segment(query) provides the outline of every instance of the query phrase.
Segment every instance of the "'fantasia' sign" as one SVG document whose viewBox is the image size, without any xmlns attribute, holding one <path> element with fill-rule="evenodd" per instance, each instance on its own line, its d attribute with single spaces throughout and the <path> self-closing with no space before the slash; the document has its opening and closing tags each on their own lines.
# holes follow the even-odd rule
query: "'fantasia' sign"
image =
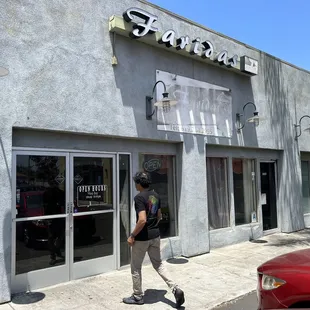
<svg viewBox="0 0 310 310">
<path fill-rule="evenodd" d="M 161 34 L 159 33 L 158 28 L 153 24 L 158 20 L 157 16 L 139 8 L 130 8 L 125 12 L 123 14 L 123 19 L 127 23 L 133 23 L 132 28 L 129 34 L 130 37 L 136 39 L 142 39 L 155 34 L 156 39 L 158 44 L 162 45 L 168 48 L 172 48 L 179 52 L 184 51 L 190 55 L 201 57 L 204 60 L 208 60 L 216 64 L 239 70 L 249 75 L 257 75 L 258 71 L 258 61 L 246 56 L 240 57 L 236 54 L 229 56 L 228 51 L 224 49 L 217 52 L 212 42 L 208 40 L 202 40 L 198 37 L 191 40 L 187 35 L 179 37 L 177 36 L 175 31 L 170 29 Z M 141 22 L 134 21 L 136 17 L 140 18 Z M 110 21 L 111 22 L 113 20 L 114 16 Z M 111 24 L 110 29 L 111 31 Z"/>
</svg>

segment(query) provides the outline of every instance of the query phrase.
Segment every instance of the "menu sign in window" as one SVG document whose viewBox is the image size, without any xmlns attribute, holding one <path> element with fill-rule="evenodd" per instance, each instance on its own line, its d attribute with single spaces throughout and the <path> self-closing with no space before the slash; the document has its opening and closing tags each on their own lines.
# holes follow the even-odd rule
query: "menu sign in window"
<svg viewBox="0 0 310 310">
<path fill-rule="evenodd" d="M 107 191 L 107 185 L 83 185 L 77 187 L 77 198 L 78 206 L 93 205 L 99 205 L 105 203 L 105 195 Z"/>
</svg>

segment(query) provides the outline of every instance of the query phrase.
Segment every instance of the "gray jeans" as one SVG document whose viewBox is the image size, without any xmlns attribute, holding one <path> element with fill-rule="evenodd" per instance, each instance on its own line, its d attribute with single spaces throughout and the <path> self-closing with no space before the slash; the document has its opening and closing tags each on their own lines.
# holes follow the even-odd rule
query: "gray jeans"
<svg viewBox="0 0 310 310">
<path fill-rule="evenodd" d="M 149 256 L 153 267 L 158 273 L 166 283 L 172 291 L 177 285 L 171 280 L 168 272 L 164 266 L 161 259 L 160 246 L 160 237 L 154 239 L 146 241 L 135 241 L 132 247 L 131 256 L 131 271 L 133 284 L 133 288 L 134 296 L 139 297 L 143 296 L 142 287 L 142 281 L 141 270 L 143 261 L 145 257 L 147 251 Z"/>
</svg>

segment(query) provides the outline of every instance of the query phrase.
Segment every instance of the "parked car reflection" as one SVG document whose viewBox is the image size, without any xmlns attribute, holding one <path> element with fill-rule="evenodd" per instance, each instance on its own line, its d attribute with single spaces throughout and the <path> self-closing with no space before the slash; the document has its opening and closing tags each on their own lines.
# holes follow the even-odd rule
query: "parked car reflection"
<svg viewBox="0 0 310 310">
<path fill-rule="evenodd" d="M 41 187 L 36 191 L 35 188 L 31 188 L 29 191 L 21 192 L 20 197 L 19 205 L 16 206 L 17 210 L 17 214 L 16 218 L 36 217 L 45 215 L 43 203 L 43 197 L 44 191 Z M 34 220 L 30 221 L 21 222 L 18 226 L 18 239 L 25 242 L 28 247 L 32 247 L 36 242 L 48 242 L 47 224 L 48 224 L 46 220 Z"/>
<path fill-rule="evenodd" d="M 48 246 L 48 242 L 50 248 L 54 248 L 56 243 L 58 244 L 57 249 L 63 242 L 63 236 L 65 231 L 64 218 L 58 218 L 56 219 L 43 219 L 19 222 L 18 226 L 17 235 L 18 240 L 23 241 L 27 247 L 34 248 L 40 248 Z M 64 205 L 61 201 L 62 197 L 65 194 L 50 188 L 45 190 L 41 189 L 37 191 L 32 190 L 20 193 L 20 203 L 17 207 L 17 218 L 36 217 L 48 215 L 52 215 L 63 214 L 65 210 Z M 82 215 L 76 217 L 74 223 L 74 235 L 76 239 L 86 240 L 92 237 L 96 232 L 96 227 L 94 217 L 91 215 Z M 87 206 L 78 207 L 76 201 L 74 202 L 75 208 L 74 207 L 75 213 L 86 212 L 90 210 Z M 96 207 L 92 207 L 91 210 L 92 211 L 96 211 Z M 54 240 L 49 243 L 49 239 L 56 239 Z M 98 209 L 101 209 L 100 205 Z"/>
</svg>

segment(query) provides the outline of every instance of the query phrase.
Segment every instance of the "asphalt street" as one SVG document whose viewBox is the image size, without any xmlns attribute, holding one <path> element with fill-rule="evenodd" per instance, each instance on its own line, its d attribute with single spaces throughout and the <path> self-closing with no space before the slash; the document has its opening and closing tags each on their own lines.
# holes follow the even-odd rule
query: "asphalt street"
<svg viewBox="0 0 310 310">
<path fill-rule="evenodd" d="M 258 306 L 256 291 L 252 292 L 252 293 L 244 295 L 232 301 L 223 304 L 213 309 L 214 310 L 257 310 Z"/>
</svg>

